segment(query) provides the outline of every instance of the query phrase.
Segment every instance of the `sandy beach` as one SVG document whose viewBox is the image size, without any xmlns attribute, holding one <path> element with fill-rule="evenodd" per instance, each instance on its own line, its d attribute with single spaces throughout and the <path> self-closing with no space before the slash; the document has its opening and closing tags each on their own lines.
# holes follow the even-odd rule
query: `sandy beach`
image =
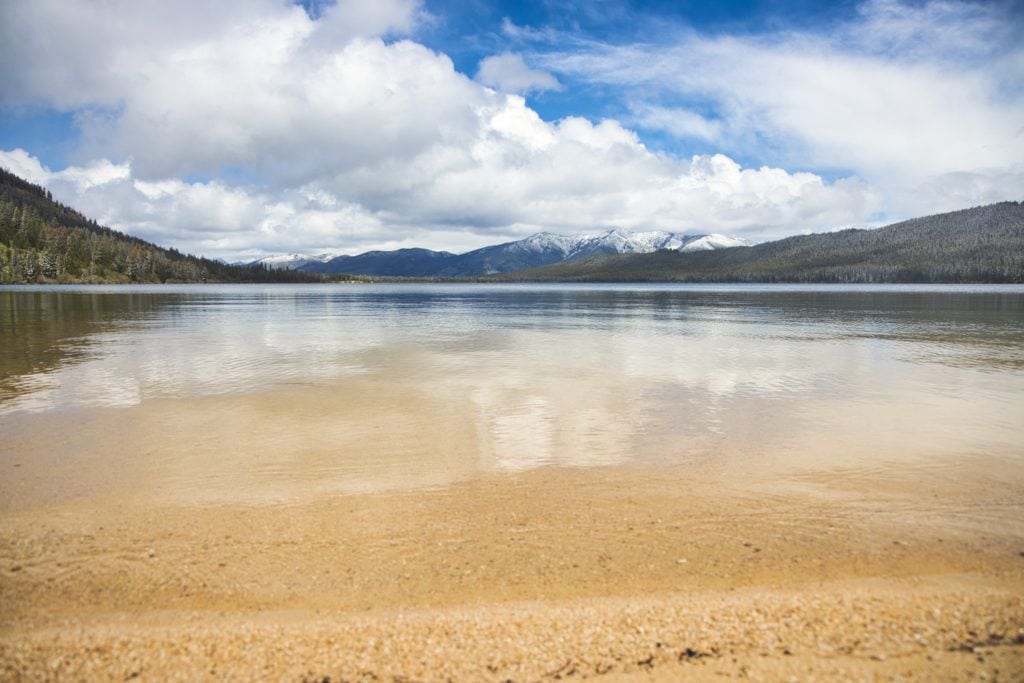
<svg viewBox="0 0 1024 683">
<path fill-rule="evenodd" d="M 1020 680 L 1024 673 L 1024 520 L 1019 476 L 997 471 L 966 488 L 955 470 L 926 480 L 860 471 L 745 480 L 676 469 L 617 468 L 548 468 L 524 473 L 488 475 L 450 486 L 263 505 L 192 505 L 97 499 L 7 510 L 0 524 L 0 601 L 4 605 L 0 647 L 0 670 L 5 680 L 248 679 L 313 680 L 535 680 L 595 677 L 653 680 L 712 680 L 723 676 L 764 680 Z"/>
</svg>

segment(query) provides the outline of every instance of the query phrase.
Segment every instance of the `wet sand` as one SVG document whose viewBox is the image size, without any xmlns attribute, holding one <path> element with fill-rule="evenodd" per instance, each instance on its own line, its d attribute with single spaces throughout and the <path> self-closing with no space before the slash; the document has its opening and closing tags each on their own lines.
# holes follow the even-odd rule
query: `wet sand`
<svg viewBox="0 0 1024 683">
<path fill-rule="evenodd" d="M 107 494 L 7 507 L 0 519 L 0 677 L 11 680 L 69 679 L 504 680 L 522 681 L 602 676 L 606 680 L 810 679 L 1021 680 L 1024 675 L 1024 479 L 1008 461 L 973 458 L 930 470 L 854 468 L 742 476 L 676 467 L 543 468 L 527 472 L 483 474 L 451 485 L 263 503 L 211 503 Z M 33 465 L 4 459 L 6 501 L 36 478 Z"/>
</svg>

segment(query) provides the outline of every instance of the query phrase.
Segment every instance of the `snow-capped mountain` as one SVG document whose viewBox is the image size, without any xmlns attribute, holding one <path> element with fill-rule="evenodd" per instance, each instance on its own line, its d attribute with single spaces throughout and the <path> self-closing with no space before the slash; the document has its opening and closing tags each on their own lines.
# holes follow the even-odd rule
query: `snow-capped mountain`
<svg viewBox="0 0 1024 683">
<path fill-rule="evenodd" d="M 601 232 L 570 235 L 560 235 L 552 233 L 539 233 L 518 242 L 508 243 L 508 246 L 517 245 L 524 250 L 546 251 L 550 250 L 561 251 L 566 259 L 580 258 L 603 253 L 650 253 L 664 249 L 683 252 L 717 249 L 752 245 L 749 241 L 717 234 L 691 235 L 662 231 L 631 232 L 618 229 L 611 229 Z"/>
<path fill-rule="evenodd" d="M 600 232 L 565 235 L 550 233 L 539 233 L 518 241 L 486 247 L 454 257 L 438 275 L 451 276 L 469 276 L 504 273 L 603 254 L 650 253 L 663 249 L 690 251 L 750 245 L 748 241 L 717 235 L 688 235 L 660 231 L 628 232 L 617 228 Z"/>
<path fill-rule="evenodd" d="M 704 251 L 745 246 L 753 246 L 749 240 L 711 233 L 706 235 L 700 236 L 685 242 L 677 251 L 685 252 Z"/>
<path fill-rule="evenodd" d="M 387 276 L 440 277 L 469 277 L 510 272 L 603 254 L 650 253 L 663 249 L 683 252 L 751 246 L 747 240 L 715 234 L 690 235 L 663 231 L 632 232 L 619 229 L 566 235 L 547 232 L 537 233 L 521 240 L 485 247 L 461 255 L 422 249 L 407 249 L 369 252 L 353 256 L 340 256 L 324 260 L 296 255 L 276 257 L 290 264 L 299 262 L 299 258 L 309 258 L 304 264 L 284 266 L 267 264 L 273 267 L 292 267 L 307 271 Z"/>
<path fill-rule="evenodd" d="M 257 265 L 261 264 L 272 269 L 300 269 L 313 263 L 324 263 L 334 258 L 337 254 L 330 254 L 310 255 L 294 253 L 295 254 L 274 255 L 262 258 L 247 264 L 248 265 Z"/>
</svg>

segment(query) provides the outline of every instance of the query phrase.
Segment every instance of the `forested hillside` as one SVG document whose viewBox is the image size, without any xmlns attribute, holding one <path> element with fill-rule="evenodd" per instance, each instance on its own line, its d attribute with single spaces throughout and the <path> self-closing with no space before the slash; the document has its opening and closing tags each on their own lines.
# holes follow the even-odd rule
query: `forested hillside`
<svg viewBox="0 0 1024 683">
<path fill-rule="evenodd" d="M 146 241 L 99 225 L 73 209 L 53 200 L 50 192 L 0 168 L 0 283 L 153 283 L 176 282 L 315 282 L 348 278 L 343 275 L 326 276 L 287 270 L 276 270 L 258 266 L 234 266 L 160 247 Z"/>
<path fill-rule="evenodd" d="M 850 229 L 836 232 L 793 237 L 750 247 L 691 253 L 661 252 L 650 254 L 606 256 L 510 274 L 504 280 L 742 282 L 908 283 L 1024 283 L 1024 202 L 1006 202 L 909 220 L 874 230 Z"/>
</svg>

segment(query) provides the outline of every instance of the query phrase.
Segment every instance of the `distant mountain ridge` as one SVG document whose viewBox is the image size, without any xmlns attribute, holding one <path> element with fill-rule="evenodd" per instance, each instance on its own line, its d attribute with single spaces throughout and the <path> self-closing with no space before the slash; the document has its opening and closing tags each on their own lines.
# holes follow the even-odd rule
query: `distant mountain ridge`
<svg viewBox="0 0 1024 683">
<path fill-rule="evenodd" d="M 631 232 L 619 229 L 611 230 L 565 235 L 547 232 L 541 232 L 520 240 L 485 247 L 461 254 L 423 249 L 402 249 L 390 251 L 374 251 L 352 256 L 340 256 L 327 260 L 301 255 L 268 258 L 277 260 L 272 266 L 266 258 L 260 261 L 269 267 L 289 267 L 308 272 L 380 276 L 413 277 L 473 277 L 506 273 L 604 254 L 644 254 L 662 250 L 689 252 L 751 246 L 749 241 L 716 234 L 691 235 L 662 231 Z"/>
<path fill-rule="evenodd" d="M 495 277 L 507 281 L 608 281 L 883 283 L 1024 283 L 1024 203 L 1011 201 L 907 220 L 876 229 L 851 229 L 786 238 L 741 249 L 680 253 L 665 251 L 643 254 L 599 255 Z"/>
<path fill-rule="evenodd" d="M 310 263 L 300 269 L 308 272 L 327 273 L 344 273 L 361 275 L 419 277 L 434 277 L 439 275 L 444 263 L 458 255 L 447 252 L 416 248 L 408 248 L 390 251 L 373 251 L 353 256 L 339 256 L 322 263 Z"/>
</svg>

